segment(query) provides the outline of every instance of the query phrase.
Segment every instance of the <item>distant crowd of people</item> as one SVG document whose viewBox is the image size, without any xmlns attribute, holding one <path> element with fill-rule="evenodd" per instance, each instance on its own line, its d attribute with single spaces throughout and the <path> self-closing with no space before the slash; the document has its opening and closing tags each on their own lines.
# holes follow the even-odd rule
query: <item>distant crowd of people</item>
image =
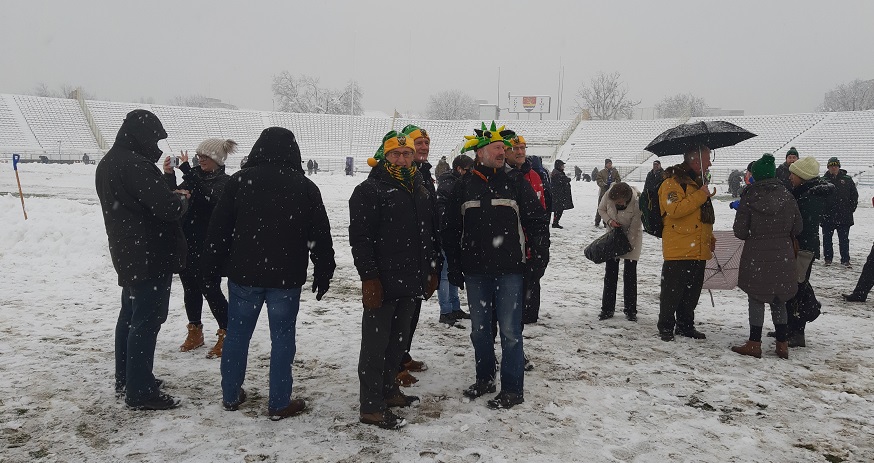
<svg viewBox="0 0 874 463">
<path fill-rule="evenodd" d="M 202 310 L 204 297 L 217 323 L 216 341 L 206 356 L 220 359 L 222 406 L 236 411 L 248 398 L 243 386 L 249 346 L 261 308 L 266 304 L 271 338 L 268 414 L 274 421 L 299 414 L 308 407 L 302 399 L 291 399 L 296 320 L 309 260 L 313 263 L 312 291 L 320 301 L 329 290 L 336 266 L 330 225 L 319 188 L 308 177 L 320 169 L 313 159 L 304 166 L 294 133 L 282 127 L 265 128 L 237 173 L 226 175 L 224 162 L 237 149 L 233 140 L 207 139 L 198 146 L 193 166 L 187 152 L 163 160 L 163 172 L 155 166 L 163 155 L 157 143 L 168 136 L 156 115 L 144 109 L 128 113 L 112 147 L 97 166 L 96 185 L 122 298 L 115 334 L 115 389 L 131 409 L 161 410 L 179 407 L 180 401 L 166 393 L 152 371 L 157 334 L 168 315 L 172 274 L 181 275 L 189 333 L 179 349 L 189 352 L 204 345 Z M 358 366 L 360 422 L 397 430 L 407 423 L 391 409 L 415 405 L 420 399 L 401 391 L 429 366 L 410 355 L 423 301 L 438 293 L 439 321 L 450 326 L 470 318 L 476 380 L 462 391 L 470 399 L 497 392 L 485 405 L 502 410 L 524 402 L 524 372 L 534 367 L 523 349 L 523 326 L 539 321 L 540 282 L 550 262 L 550 228 L 561 229 L 562 212 L 574 208 L 565 162 L 556 159 L 550 174 L 538 156 L 528 155 L 525 137 L 493 122 L 473 131 L 451 164 L 442 156 L 433 177 L 429 163 L 430 133 L 414 124 L 386 134 L 369 163 L 371 170 L 349 197 L 349 243 L 361 283 L 362 333 Z M 764 305 L 771 305 L 777 356 L 788 359 L 788 348 L 805 346 L 804 327 L 811 317 L 804 307 L 812 261 L 819 257 L 819 228 L 823 227 L 826 265 L 832 262 L 831 231 L 838 230 L 841 263 L 850 267 L 848 233 L 857 200 L 855 185 L 835 158 L 828 161 L 829 173 L 820 178 L 818 161 L 811 157 L 799 159 L 794 147 L 787 155 L 785 184 L 770 153 L 750 164 L 736 209 L 733 233 L 745 242 L 739 285 L 749 296 L 750 337 L 733 351 L 760 358 Z M 662 236 L 663 258 L 658 332 L 662 340 L 672 341 L 676 335 L 704 340 L 705 335 L 695 329 L 694 311 L 703 285 L 704 265 L 715 249 L 713 193 L 703 179 L 710 165 L 710 148 L 702 145 L 686 151 L 682 163 L 664 170 L 656 160 L 643 188 L 657 197 L 664 221 Z M 624 313 L 627 320 L 637 321 L 637 266 L 643 241 L 640 193 L 622 179 L 609 158 L 591 174 L 600 189 L 595 224 L 623 231 L 632 245 L 631 251 L 606 263 L 600 320 L 612 318 L 616 306 L 619 263 L 623 261 Z M 874 248 L 857 287 L 846 300 L 864 302 L 874 280 Z M 467 290 L 468 313 L 461 306 L 458 290 Z M 228 277 L 228 298 L 221 292 L 221 277 Z M 499 338 L 501 354 L 498 362 L 494 345 Z M 575 166 L 574 176 L 579 181 L 583 171 Z M 176 169 L 184 181 L 177 185 Z"/>
</svg>

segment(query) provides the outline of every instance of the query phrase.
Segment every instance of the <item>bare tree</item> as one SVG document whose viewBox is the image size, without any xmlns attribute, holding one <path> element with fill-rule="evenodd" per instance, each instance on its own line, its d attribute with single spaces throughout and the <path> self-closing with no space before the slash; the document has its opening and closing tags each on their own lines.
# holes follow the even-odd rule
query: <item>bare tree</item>
<svg viewBox="0 0 874 463">
<path fill-rule="evenodd" d="M 616 72 L 609 74 L 600 71 L 591 81 L 589 85 L 582 84 L 576 95 L 574 111 L 579 112 L 588 109 L 593 119 L 604 120 L 609 120 L 625 118 L 630 119 L 633 114 L 633 108 L 641 103 L 627 98 L 628 89 L 626 85 L 620 81 L 620 74 Z"/>
<path fill-rule="evenodd" d="M 874 109 L 874 79 L 865 81 L 857 79 L 845 84 L 839 85 L 825 94 L 823 103 L 817 110 L 825 112 L 844 111 L 857 111 Z"/>
<path fill-rule="evenodd" d="M 199 94 L 184 96 L 177 96 L 173 97 L 168 101 L 168 105 L 173 106 L 180 106 L 202 108 L 208 107 L 208 101 L 207 97 Z"/>
<path fill-rule="evenodd" d="M 274 77 L 272 87 L 277 110 L 287 112 L 312 113 L 349 114 L 350 104 L 353 108 L 353 113 L 357 115 L 363 114 L 363 92 L 357 81 L 350 81 L 343 90 L 330 89 L 320 87 L 318 78 L 305 75 L 293 76 L 288 71 L 284 71 Z"/>
<path fill-rule="evenodd" d="M 475 99 L 471 96 L 459 90 L 448 90 L 439 92 L 430 96 L 428 105 L 426 109 L 426 115 L 429 119 L 440 120 L 449 120 L 476 119 L 479 115 L 479 111 Z"/>
<path fill-rule="evenodd" d="M 43 82 L 39 82 L 35 87 L 32 93 L 32 95 L 43 97 L 76 99 L 77 92 L 80 92 L 84 99 L 94 100 L 97 99 L 96 94 L 86 91 L 80 86 L 69 84 L 61 84 L 57 90 L 50 89 L 48 85 Z"/>
<path fill-rule="evenodd" d="M 348 114 L 351 106 L 353 115 L 362 115 L 364 111 L 363 103 L 363 92 L 357 81 L 349 81 L 343 91 L 343 93 L 336 98 L 336 104 L 331 105 L 329 113 L 336 114 Z"/>
<path fill-rule="evenodd" d="M 655 106 L 658 116 L 662 118 L 689 117 L 696 117 L 705 115 L 706 104 L 705 100 L 690 93 L 685 94 L 679 94 L 665 98 Z"/>
</svg>

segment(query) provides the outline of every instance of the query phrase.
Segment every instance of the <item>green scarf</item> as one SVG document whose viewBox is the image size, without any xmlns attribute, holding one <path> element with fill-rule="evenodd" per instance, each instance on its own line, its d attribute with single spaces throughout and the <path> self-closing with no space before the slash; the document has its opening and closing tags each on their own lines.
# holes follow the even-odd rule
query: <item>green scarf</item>
<svg viewBox="0 0 874 463">
<path fill-rule="evenodd" d="M 396 166 L 388 162 L 384 162 L 383 165 L 391 177 L 398 181 L 401 185 L 412 193 L 414 184 L 413 179 L 418 169 L 414 165 L 409 168 Z"/>
</svg>

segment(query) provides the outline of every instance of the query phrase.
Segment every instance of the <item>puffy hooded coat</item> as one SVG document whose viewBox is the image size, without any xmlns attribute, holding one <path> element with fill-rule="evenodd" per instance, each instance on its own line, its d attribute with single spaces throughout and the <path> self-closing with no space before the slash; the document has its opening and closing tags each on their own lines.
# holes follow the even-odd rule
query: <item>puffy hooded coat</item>
<svg viewBox="0 0 874 463">
<path fill-rule="evenodd" d="M 101 160 L 96 169 L 95 183 L 104 219 L 110 253 L 120 286 L 128 286 L 147 280 L 166 276 L 184 269 L 187 248 L 180 221 L 187 210 L 188 202 L 185 197 L 173 192 L 165 181 L 161 171 L 156 165 L 162 154 L 157 142 L 168 137 L 159 119 L 150 111 L 136 110 L 127 114 L 112 147 Z"/>
<path fill-rule="evenodd" d="M 212 214 L 202 257 L 202 276 L 205 283 L 212 280 L 220 273 L 237 283 L 246 286 L 289 289 L 303 286 L 307 278 L 308 256 L 314 266 L 314 280 L 330 280 L 336 267 L 328 218 L 319 189 L 305 174 L 301 165 L 301 154 L 293 133 L 281 126 L 264 129 L 252 149 L 245 168 L 231 176 Z"/>
<path fill-rule="evenodd" d="M 733 227 L 734 235 L 745 242 L 740 261 L 738 286 L 751 297 L 763 303 L 771 303 L 775 298 L 784 302 L 793 297 L 797 291 L 796 269 L 793 238 L 801 232 L 803 223 L 796 201 L 777 177 L 757 181 L 744 190 L 737 209 Z"/>
<path fill-rule="evenodd" d="M 853 179 L 848 175 L 846 170 L 840 169 L 837 175 L 832 176 L 830 172 L 826 172 L 821 178 L 835 185 L 835 191 L 831 198 L 827 213 L 823 216 L 822 225 L 841 226 L 850 226 L 854 225 L 854 213 L 858 205 L 858 193 L 856 185 Z"/>
</svg>

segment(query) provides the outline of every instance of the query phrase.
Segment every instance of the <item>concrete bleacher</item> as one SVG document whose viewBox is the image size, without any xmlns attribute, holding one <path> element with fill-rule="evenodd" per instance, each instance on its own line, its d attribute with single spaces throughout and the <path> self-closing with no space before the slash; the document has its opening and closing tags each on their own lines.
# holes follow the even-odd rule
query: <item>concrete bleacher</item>
<svg viewBox="0 0 874 463">
<path fill-rule="evenodd" d="M 737 168 L 742 169 L 751 161 L 759 158 L 765 152 L 773 153 L 778 160 L 782 160 L 794 139 L 806 131 L 815 126 L 826 117 L 828 113 L 803 113 L 797 114 L 723 117 L 713 118 L 698 117 L 690 119 L 689 123 L 711 120 L 723 120 L 739 126 L 758 135 L 737 145 L 718 149 L 713 157 L 712 163 L 716 169 Z"/>
<path fill-rule="evenodd" d="M 84 104 L 93 117 L 97 132 L 111 145 L 126 114 L 137 108 L 152 110 L 162 121 L 169 135 L 164 149 L 193 151 L 206 138 L 232 138 L 239 144 L 238 154 L 228 160 L 228 165 L 238 165 L 240 158 L 248 154 L 261 131 L 268 126 L 282 126 L 294 131 L 301 148 L 303 160 L 316 159 L 323 170 L 342 170 L 347 156 L 354 156 L 357 170 L 367 170 L 365 160 L 374 154 L 385 132 L 412 124 L 425 128 L 431 134 L 431 160 L 434 165 L 441 156 L 454 157 L 467 135 L 480 127 L 480 120 L 435 120 L 400 118 L 395 120 L 376 117 L 201 108 L 88 100 Z M 714 179 L 719 179 L 733 169 L 741 169 L 765 152 L 772 152 L 780 163 L 790 146 L 795 146 L 803 156 L 813 155 L 824 165 L 829 157 L 837 156 L 850 173 L 874 171 L 874 111 L 719 117 L 754 132 L 758 136 L 734 146 L 718 149 L 713 159 Z M 688 120 L 671 119 L 618 121 L 582 121 L 574 128 L 575 121 L 508 119 L 495 122 L 525 136 L 531 153 L 543 156 L 550 162 L 553 155 L 572 165 L 579 165 L 588 174 L 593 166 L 602 167 L 604 158 L 611 158 L 623 174 L 636 178 L 645 176 L 654 157 L 643 148 L 660 133 Z M 98 160 L 101 152 L 79 104 L 76 100 L 0 94 L 0 152 L 5 159 L 14 151 L 31 157 L 47 155 L 66 160 L 75 160 L 85 153 Z M 679 158 L 669 157 L 662 162 L 668 165 L 679 162 Z M 572 132 L 564 144 L 558 146 L 571 128 Z M 690 118 L 689 123 L 715 118 Z"/>
<path fill-rule="evenodd" d="M 557 154 L 557 158 L 571 165 L 579 165 L 587 174 L 593 165 L 602 168 L 604 159 L 609 157 L 616 167 L 638 166 L 649 157 L 644 150 L 648 143 L 662 132 L 683 122 L 675 119 L 658 119 L 656 120 L 603 121 L 582 120 L 574 132 Z"/>
<path fill-rule="evenodd" d="M 126 103 L 104 101 L 88 100 L 86 102 L 97 125 L 100 132 L 110 147 L 114 141 L 116 136 L 127 113 L 136 109 L 142 109 L 151 110 L 151 105 L 146 104 Z"/>
<path fill-rule="evenodd" d="M 25 135 L 26 128 L 22 128 L 12 109 L 4 97 L 0 96 L 0 146 L 12 148 L 39 148 L 39 146 L 30 138 Z"/>
<path fill-rule="evenodd" d="M 853 171 L 868 170 L 874 165 L 874 110 L 849 112 L 829 113 L 816 125 L 790 142 L 802 156 L 814 156 L 824 166 L 830 157 L 838 157 L 841 161 L 843 168 Z"/>
<path fill-rule="evenodd" d="M 59 148 L 84 150 L 93 152 L 99 150 L 97 143 L 80 108 L 75 100 L 58 98 L 47 98 L 23 95 L 13 95 L 14 100 L 38 142 L 41 148 L 49 150 Z"/>
</svg>

